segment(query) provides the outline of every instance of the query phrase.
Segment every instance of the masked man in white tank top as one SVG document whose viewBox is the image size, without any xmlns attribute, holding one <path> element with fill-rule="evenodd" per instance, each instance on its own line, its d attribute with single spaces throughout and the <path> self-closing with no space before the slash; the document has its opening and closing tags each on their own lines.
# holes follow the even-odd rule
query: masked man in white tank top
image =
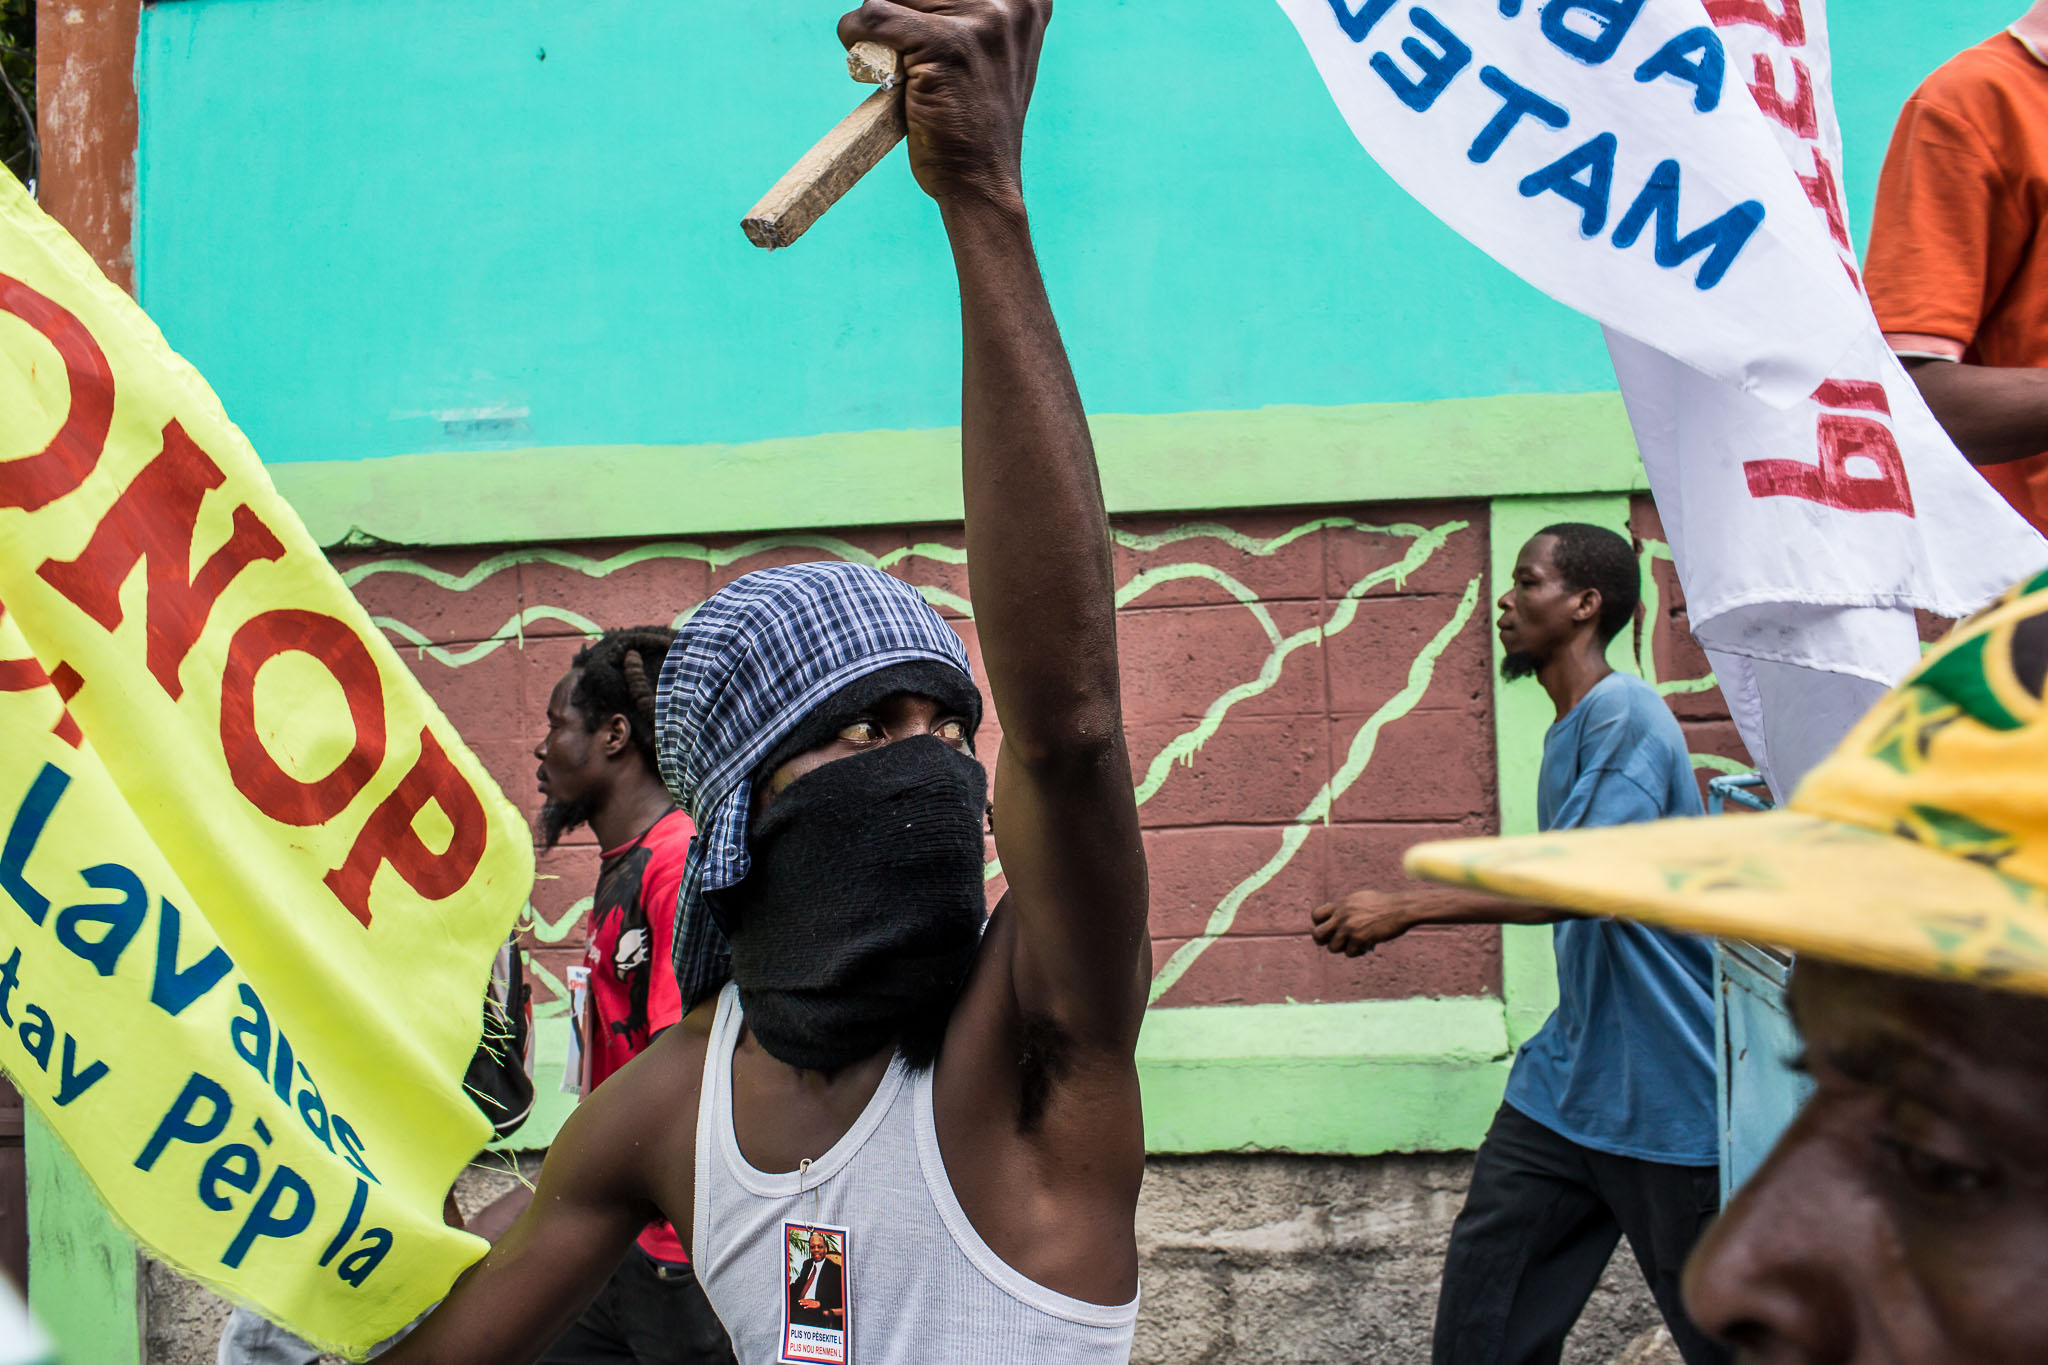
<svg viewBox="0 0 2048 1365">
<path fill-rule="evenodd" d="M 1109 533 L 1086 419 L 1037 268 L 1022 200 L 1019 147 L 1051 0 L 871 0 L 840 22 L 843 41 L 874 40 L 905 54 L 912 171 L 939 205 L 959 273 L 964 335 L 963 480 L 977 631 L 1002 733 L 992 824 L 1009 891 L 983 927 L 980 897 L 985 780 L 972 745 L 981 705 L 959 637 L 897 579 L 838 563 L 749 574 L 703 605 L 683 630 L 661 674 L 662 776 L 697 824 L 675 938 L 687 1016 L 583 1104 L 551 1150 L 532 1207 L 390 1361 L 490 1365 L 529 1361 L 580 1311 L 649 1220 L 666 1217 L 686 1240 L 743 1365 L 812 1360 L 834 1365 L 1037 1365 L 1126 1361 L 1138 1302 L 1134 1216 L 1145 1160 L 1135 1052 L 1150 970 L 1146 873 L 1121 716 Z"/>
</svg>

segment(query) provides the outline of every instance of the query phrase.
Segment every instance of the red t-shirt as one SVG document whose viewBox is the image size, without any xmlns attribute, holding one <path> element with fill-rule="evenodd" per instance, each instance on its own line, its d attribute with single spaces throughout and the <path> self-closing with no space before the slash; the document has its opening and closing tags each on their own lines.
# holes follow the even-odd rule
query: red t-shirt
<svg viewBox="0 0 2048 1365">
<path fill-rule="evenodd" d="M 671 961 L 678 896 L 694 826 L 686 814 L 677 810 L 664 817 L 635 843 L 603 853 L 586 956 L 590 980 L 584 1021 L 584 1097 L 647 1047 L 656 1033 L 681 1021 L 681 997 Z M 687 1262 L 687 1254 L 669 1223 L 651 1225 L 637 1240 L 642 1250 L 657 1260 Z"/>
</svg>

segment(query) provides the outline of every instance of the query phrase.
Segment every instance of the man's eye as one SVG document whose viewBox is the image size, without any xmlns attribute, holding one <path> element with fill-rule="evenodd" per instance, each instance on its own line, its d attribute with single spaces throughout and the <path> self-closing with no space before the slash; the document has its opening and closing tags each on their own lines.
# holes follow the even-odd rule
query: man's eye
<svg viewBox="0 0 2048 1365">
<path fill-rule="evenodd" d="M 1979 1167 L 1954 1162 L 1887 1134 L 1878 1138 L 1890 1161 L 1909 1185 L 1920 1195 L 1938 1199 L 1960 1199 L 1984 1192 L 1996 1182 L 1995 1172 Z"/>
<path fill-rule="evenodd" d="M 955 719 L 942 722 L 935 732 L 939 738 L 948 743 L 964 743 L 968 737 L 964 721 Z"/>
<path fill-rule="evenodd" d="M 839 733 L 839 738 L 850 742 L 861 743 L 871 742 L 880 737 L 881 733 L 880 727 L 871 719 L 862 719 L 845 726 Z"/>
</svg>

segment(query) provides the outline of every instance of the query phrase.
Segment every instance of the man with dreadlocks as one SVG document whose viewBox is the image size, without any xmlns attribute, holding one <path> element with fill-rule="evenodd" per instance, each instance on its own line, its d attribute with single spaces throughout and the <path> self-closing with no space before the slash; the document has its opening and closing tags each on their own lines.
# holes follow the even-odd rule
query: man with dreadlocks
<svg viewBox="0 0 2048 1365">
<path fill-rule="evenodd" d="M 908 585 L 875 569 L 835 562 L 768 569 L 737 580 L 701 606 L 681 630 L 659 677 L 663 779 L 699 827 L 682 890 L 676 959 L 687 1016 L 582 1105 L 550 1151 L 532 1207 L 392 1359 L 448 1365 L 526 1363 L 582 1308 L 650 1217 L 672 1218 L 743 1365 L 804 1361 L 844 1365 L 1117 1365 L 1128 1360 L 1137 1310 L 1136 1207 L 1145 1153 L 1135 1051 L 1150 978 L 1146 870 L 1121 714 L 1110 540 L 1088 426 L 1033 253 L 1021 188 L 1020 142 L 1050 0 L 872 0 L 840 21 L 842 41 L 876 41 L 904 55 L 911 169 L 940 208 L 960 280 L 964 358 L 962 442 L 967 551 L 979 641 L 1003 735 L 995 773 L 995 838 L 1010 889 L 991 915 L 983 891 L 987 777 L 972 747 L 983 707 L 961 638 Z"/>
<path fill-rule="evenodd" d="M 655 682 L 676 632 L 663 626 L 609 631 L 579 652 L 549 695 L 544 738 L 535 746 L 542 844 L 551 851 L 570 830 L 588 824 L 602 852 L 586 950 L 587 1000 L 576 1026 L 581 1043 L 580 1093 L 584 1099 L 682 1017 L 683 1009 L 671 963 L 675 913 L 694 826 L 670 798 L 657 772 Z M 591 1307 L 549 1348 L 543 1360 L 550 1365 L 711 1365 L 732 1360 L 730 1346 L 689 1265 L 688 1254 L 669 1223 L 655 1220 L 643 1229 Z"/>
</svg>

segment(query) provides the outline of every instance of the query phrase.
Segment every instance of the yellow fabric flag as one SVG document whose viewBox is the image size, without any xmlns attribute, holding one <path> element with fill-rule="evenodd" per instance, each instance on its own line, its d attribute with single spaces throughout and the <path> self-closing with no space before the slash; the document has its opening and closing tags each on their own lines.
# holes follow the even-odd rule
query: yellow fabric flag
<svg viewBox="0 0 2048 1365">
<path fill-rule="evenodd" d="M 478 1040 L 488 966 L 532 884 L 532 844 L 522 822 L 334 572 L 199 375 L 9 175 L 0 177 L 0 736 L 0 1064 L 75 1155 L 117 1217 L 158 1256 L 322 1344 L 358 1355 L 432 1305 L 484 1244 L 441 1223 L 442 1196 L 490 1131 L 460 1083 Z"/>
</svg>

